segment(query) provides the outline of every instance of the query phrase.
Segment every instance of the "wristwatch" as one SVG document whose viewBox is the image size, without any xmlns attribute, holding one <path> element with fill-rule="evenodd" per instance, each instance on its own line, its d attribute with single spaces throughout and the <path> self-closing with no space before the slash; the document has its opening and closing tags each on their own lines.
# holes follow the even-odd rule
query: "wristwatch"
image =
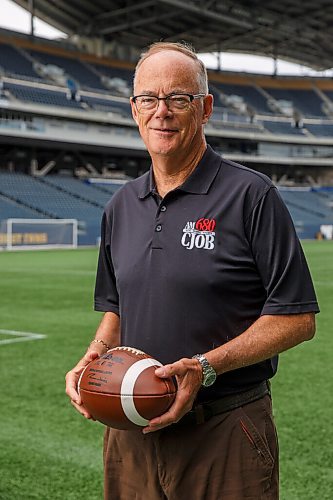
<svg viewBox="0 0 333 500">
<path fill-rule="evenodd" d="M 203 380 L 202 381 L 202 386 L 207 387 L 211 386 L 215 381 L 217 377 L 217 374 L 215 370 L 210 364 L 204 355 L 200 354 L 197 354 L 192 357 L 192 359 L 197 359 L 201 365 L 202 367 Z"/>
</svg>

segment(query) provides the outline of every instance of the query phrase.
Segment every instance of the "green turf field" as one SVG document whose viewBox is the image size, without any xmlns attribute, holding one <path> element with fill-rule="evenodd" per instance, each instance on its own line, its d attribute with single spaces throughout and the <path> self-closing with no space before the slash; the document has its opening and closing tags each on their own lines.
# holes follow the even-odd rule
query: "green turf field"
<svg viewBox="0 0 333 500">
<path fill-rule="evenodd" d="M 97 252 L 94 248 L 72 251 L 57 251 L 0 253 L 1 300 L 0 304 L 0 373 L 1 377 L 0 436 L 0 500 L 102 500 L 102 425 L 85 420 L 73 410 L 64 391 L 64 376 L 83 353 L 93 334 L 101 316 L 92 309 L 92 301 Z M 281 355 L 279 372 L 273 382 L 273 398 L 280 439 L 281 465 L 281 500 L 331 500 L 333 496 L 333 409 L 332 365 L 333 343 L 332 327 L 333 319 L 333 243 L 324 241 L 303 243 L 314 279 L 322 312 L 317 318 L 317 334 L 314 340 Z M 45 334 L 46 339 L 2 344 L 3 340 L 13 340 L 18 338 L 4 330 Z"/>
</svg>

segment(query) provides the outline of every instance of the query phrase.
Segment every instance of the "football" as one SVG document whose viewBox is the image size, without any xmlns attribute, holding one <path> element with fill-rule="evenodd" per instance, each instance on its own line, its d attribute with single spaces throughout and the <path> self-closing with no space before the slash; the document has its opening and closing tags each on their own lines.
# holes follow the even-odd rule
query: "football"
<svg viewBox="0 0 333 500">
<path fill-rule="evenodd" d="M 107 351 L 107 353 L 89 363 L 81 374 L 78 385 L 78 390 L 84 406 L 95 419 L 108 426 L 118 429 L 127 430 L 136 429 L 147 425 L 149 420 L 166 412 L 173 402 L 176 394 L 176 387 L 172 378 L 162 379 L 155 375 L 156 368 L 162 366 L 161 363 L 142 351 L 129 347 L 117 347 Z"/>
</svg>

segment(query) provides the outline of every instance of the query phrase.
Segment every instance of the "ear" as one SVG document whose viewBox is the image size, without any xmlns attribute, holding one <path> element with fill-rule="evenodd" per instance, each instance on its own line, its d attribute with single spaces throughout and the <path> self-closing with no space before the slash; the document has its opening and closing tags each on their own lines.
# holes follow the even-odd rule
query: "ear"
<svg viewBox="0 0 333 500">
<path fill-rule="evenodd" d="M 213 105 L 214 99 L 212 94 L 208 94 L 204 97 L 203 102 L 203 110 L 202 123 L 205 124 L 207 123 L 213 111 Z"/>
<path fill-rule="evenodd" d="M 132 114 L 132 116 L 137 125 L 138 125 L 138 112 L 134 102 L 133 102 L 132 98 L 130 98 L 130 102 Z"/>
</svg>

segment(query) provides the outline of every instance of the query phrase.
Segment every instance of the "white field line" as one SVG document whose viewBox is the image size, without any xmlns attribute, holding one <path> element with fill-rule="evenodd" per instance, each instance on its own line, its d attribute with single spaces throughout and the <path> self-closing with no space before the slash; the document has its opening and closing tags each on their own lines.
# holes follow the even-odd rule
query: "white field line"
<svg viewBox="0 0 333 500">
<path fill-rule="evenodd" d="M 6 335 L 13 336 L 13 338 L 6 339 L 0 340 L 0 345 L 9 344 L 13 343 L 29 341 L 43 339 L 47 336 L 43 334 L 39 334 L 31 332 L 16 331 L 14 330 L 0 329 L 0 335 Z"/>
</svg>

